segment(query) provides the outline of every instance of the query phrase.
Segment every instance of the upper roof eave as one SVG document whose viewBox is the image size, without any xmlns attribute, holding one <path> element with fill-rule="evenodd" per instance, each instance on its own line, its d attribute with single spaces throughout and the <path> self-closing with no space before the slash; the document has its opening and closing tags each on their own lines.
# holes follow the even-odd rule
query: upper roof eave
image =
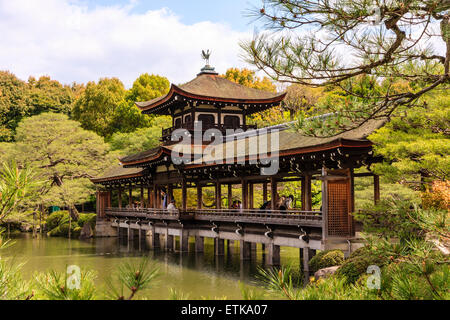
<svg viewBox="0 0 450 320">
<path fill-rule="evenodd" d="M 209 95 L 203 95 L 194 93 L 187 91 L 176 85 L 172 84 L 170 89 L 168 93 L 164 96 L 151 100 L 147 102 L 136 102 L 136 106 L 143 112 L 148 113 L 157 110 L 160 106 L 174 98 L 175 93 L 176 94 L 189 99 L 218 102 L 236 104 L 275 104 L 281 102 L 285 97 L 287 93 L 275 94 L 273 96 L 266 98 L 245 98 L 217 97 Z"/>
</svg>

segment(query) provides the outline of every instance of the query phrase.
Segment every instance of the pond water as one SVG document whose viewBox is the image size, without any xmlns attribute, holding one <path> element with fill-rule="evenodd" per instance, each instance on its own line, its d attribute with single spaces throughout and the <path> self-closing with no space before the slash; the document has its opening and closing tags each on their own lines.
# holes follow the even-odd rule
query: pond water
<svg viewBox="0 0 450 320">
<path fill-rule="evenodd" d="M 257 246 L 257 253 L 252 255 L 252 260 L 243 262 L 239 258 L 239 248 L 237 244 L 231 251 L 226 250 L 225 256 L 219 257 L 214 256 L 214 244 L 212 239 L 205 239 L 205 252 L 201 254 L 194 252 L 194 242 L 190 243 L 190 252 L 182 254 L 178 252 L 166 252 L 162 250 L 150 250 L 148 243 L 129 242 L 125 239 L 111 238 L 101 238 L 86 240 L 73 240 L 52 237 L 32 238 L 31 234 L 21 234 L 12 238 L 14 245 L 1 251 L 3 257 L 15 257 L 15 262 L 24 262 L 22 273 L 24 278 L 31 279 L 33 273 L 54 270 L 62 272 L 70 265 L 76 265 L 84 269 L 96 271 L 96 284 L 100 291 L 105 287 L 107 278 L 116 272 L 118 266 L 124 262 L 139 263 L 142 258 L 150 259 L 152 263 L 159 269 L 160 273 L 153 288 L 141 293 L 147 299 L 168 299 L 171 288 L 188 295 L 190 299 L 215 299 L 219 298 L 236 299 L 242 299 L 238 281 L 242 281 L 249 286 L 262 291 L 261 285 L 257 278 L 257 267 L 264 267 L 264 258 L 260 245 Z M 294 270 L 299 270 L 299 249 L 281 247 L 281 261 L 283 265 L 290 264 Z M 276 298 L 271 295 L 267 298 Z"/>
</svg>

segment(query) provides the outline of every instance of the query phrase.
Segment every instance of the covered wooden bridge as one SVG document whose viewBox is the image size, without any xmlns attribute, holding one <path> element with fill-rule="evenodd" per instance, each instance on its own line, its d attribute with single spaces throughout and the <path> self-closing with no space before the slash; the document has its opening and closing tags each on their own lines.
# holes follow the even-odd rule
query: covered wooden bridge
<svg viewBox="0 0 450 320">
<path fill-rule="evenodd" d="M 223 255 L 227 246 L 239 241 L 241 259 L 248 259 L 258 243 L 266 252 L 267 264 L 280 264 L 280 245 L 299 248 L 307 271 L 309 260 L 316 250 L 339 248 L 350 253 L 357 228 L 351 214 L 354 210 L 354 180 L 360 176 L 374 176 L 374 200 L 379 199 L 379 179 L 371 173 L 355 174 L 354 169 L 371 165 L 380 160 L 373 156 L 372 144 L 366 137 L 383 124 L 379 121 L 371 121 L 359 128 L 331 138 L 306 137 L 292 130 L 289 124 L 229 134 L 229 129 L 247 129 L 245 117 L 252 113 L 262 111 L 280 103 L 285 94 L 276 95 L 244 87 L 219 77 L 212 68 L 206 66 L 196 78 L 185 86 L 173 87 L 166 96 L 138 105 L 144 113 L 171 114 L 174 120 L 172 128 L 164 130 L 162 145 L 157 148 L 121 159 L 121 164 L 92 181 L 99 186 L 97 194 L 97 236 L 125 236 L 132 240 L 150 236 L 152 245 L 169 250 L 174 249 L 174 237 L 179 237 L 180 252 L 188 251 L 189 238 L 195 238 L 195 251 L 203 252 L 204 238 L 214 238 L 216 255 Z M 301 181 L 301 208 L 277 210 L 280 183 Z M 313 208 L 311 187 L 314 181 L 321 181 L 322 201 L 320 208 Z M 207 186 L 215 189 L 215 206 L 208 209 L 203 206 L 203 190 Z M 170 202 L 176 188 L 182 191 L 177 210 L 166 210 L 162 190 L 167 196 L 166 201 Z M 255 204 L 255 188 L 263 192 L 263 202 L 271 201 L 263 210 Z M 240 187 L 241 208 L 232 208 L 233 189 Z M 188 189 L 195 189 L 196 207 L 188 207 Z M 181 144 L 176 142 L 179 129 L 190 139 Z M 205 137 L 205 126 L 198 130 L 197 123 L 205 124 L 214 134 Z M 174 153 L 182 154 L 185 161 L 178 161 Z M 194 138 L 199 130 L 202 134 L 200 140 Z M 138 189 L 138 204 L 133 200 Z M 194 151 L 186 157 L 186 150 Z"/>
</svg>

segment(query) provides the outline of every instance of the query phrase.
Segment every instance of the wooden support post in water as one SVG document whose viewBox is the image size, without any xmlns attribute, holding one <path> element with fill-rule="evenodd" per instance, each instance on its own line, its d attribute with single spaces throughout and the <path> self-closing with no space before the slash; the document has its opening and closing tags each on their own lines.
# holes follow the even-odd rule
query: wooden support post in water
<svg viewBox="0 0 450 320">
<path fill-rule="evenodd" d="M 232 254 L 233 256 L 234 250 L 234 240 L 226 240 L 227 252 L 229 258 Z"/>
<path fill-rule="evenodd" d="M 243 260 L 250 260 L 251 256 L 251 243 L 240 240 L 240 259 Z"/>
<path fill-rule="evenodd" d="M 159 234 L 157 234 L 154 226 L 152 226 L 151 235 L 152 239 L 151 243 L 153 248 L 160 248 L 160 239 Z"/>
<path fill-rule="evenodd" d="M 266 255 L 266 264 L 269 265 L 275 266 L 279 266 L 281 261 L 280 256 L 280 246 L 271 243 L 267 245 L 268 251 L 268 252 Z"/>
<path fill-rule="evenodd" d="M 215 237 L 215 255 L 218 256 L 223 256 L 225 254 L 225 250 L 224 239 L 221 239 L 217 237 L 216 239 Z"/>
<path fill-rule="evenodd" d="M 196 236 L 195 239 L 195 251 L 198 252 L 204 252 L 204 237 Z"/>
<path fill-rule="evenodd" d="M 189 244 L 189 232 L 186 230 L 181 230 L 180 241 L 180 252 L 188 252 Z"/>
<path fill-rule="evenodd" d="M 173 250 L 174 244 L 174 240 L 173 235 L 169 235 L 168 230 L 165 235 L 165 249 L 166 251 Z"/>
<path fill-rule="evenodd" d="M 374 181 L 374 203 L 377 204 L 380 199 L 380 180 L 378 175 L 374 175 L 373 177 Z"/>
<path fill-rule="evenodd" d="M 134 239 L 134 231 L 135 230 L 131 229 L 131 225 L 129 222 L 128 227 L 128 241 L 133 241 Z"/>
</svg>

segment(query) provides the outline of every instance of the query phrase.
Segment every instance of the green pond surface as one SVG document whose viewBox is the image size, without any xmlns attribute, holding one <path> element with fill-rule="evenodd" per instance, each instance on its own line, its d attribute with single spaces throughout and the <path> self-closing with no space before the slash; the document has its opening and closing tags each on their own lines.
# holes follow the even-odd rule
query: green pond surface
<svg viewBox="0 0 450 320">
<path fill-rule="evenodd" d="M 25 279 L 32 279 L 34 273 L 52 270 L 64 272 L 69 265 L 76 265 L 83 269 L 96 271 L 96 285 L 100 292 L 104 291 L 108 277 L 115 274 L 118 266 L 125 262 L 139 263 L 143 257 L 150 260 L 152 264 L 158 268 L 160 272 L 153 288 L 142 292 L 141 296 L 150 299 L 168 299 L 171 288 L 188 295 L 192 299 L 216 299 L 220 298 L 235 299 L 242 299 L 238 281 L 243 281 L 246 285 L 262 291 L 261 283 L 257 279 L 258 267 L 265 267 L 263 253 L 259 244 L 250 261 L 240 261 L 238 243 L 227 250 L 225 256 L 220 257 L 214 256 L 214 244 L 212 239 L 205 239 L 205 252 L 201 254 L 194 252 L 194 242 L 190 243 L 190 252 L 182 254 L 178 252 L 166 252 L 162 250 L 151 250 L 147 242 L 138 243 L 140 241 L 129 242 L 125 239 L 111 238 L 101 238 L 86 240 L 79 240 L 49 237 L 32 238 L 31 234 L 21 234 L 12 238 L 15 244 L 1 251 L 2 257 L 14 257 L 16 262 L 23 262 L 22 274 Z M 283 265 L 290 264 L 294 270 L 299 270 L 299 249 L 281 247 L 281 261 Z M 277 298 L 271 295 L 266 298 Z"/>
</svg>

